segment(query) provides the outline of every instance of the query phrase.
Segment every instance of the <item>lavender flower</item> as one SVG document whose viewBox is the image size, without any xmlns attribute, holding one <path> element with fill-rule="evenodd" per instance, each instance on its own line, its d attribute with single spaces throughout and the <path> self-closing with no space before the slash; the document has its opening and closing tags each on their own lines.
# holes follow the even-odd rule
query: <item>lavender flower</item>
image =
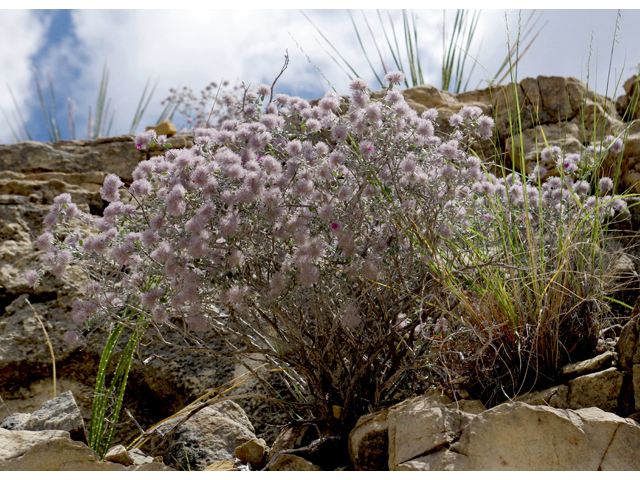
<svg viewBox="0 0 640 480">
<path fill-rule="evenodd" d="M 100 190 L 101 198 L 109 202 L 117 202 L 120 196 L 118 189 L 124 184 L 118 176 L 114 174 L 109 174 L 104 178 L 103 186 Z"/>
<path fill-rule="evenodd" d="M 400 84 L 405 80 L 405 74 L 399 71 L 393 71 L 388 73 L 387 73 L 384 78 L 385 81 L 391 85 L 395 84 L 399 85 Z"/>
<path fill-rule="evenodd" d="M 613 181 L 608 177 L 604 177 L 600 179 L 599 184 L 599 188 L 601 193 L 603 194 L 609 192 L 613 187 Z"/>
<path fill-rule="evenodd" d="M 135 139 L 136 147 L 140 150 L 145 150 L 149 148 L 153 141 L 157 133 L 153 130 L 147 130 L 146 132 L 138 134 Z"/>
</svg>

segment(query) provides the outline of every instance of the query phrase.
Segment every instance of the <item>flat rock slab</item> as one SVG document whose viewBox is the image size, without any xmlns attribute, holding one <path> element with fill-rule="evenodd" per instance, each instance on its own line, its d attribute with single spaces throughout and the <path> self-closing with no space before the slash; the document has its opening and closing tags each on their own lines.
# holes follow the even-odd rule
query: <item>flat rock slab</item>
<svg viewBox="0 0 640 480">
<path fill-rule="evenodd" d="M 640 448 L 640 426 L 635 422 L 594 407 L 572 411 L 543 406 L 533 406 L 518 402 L 500 405 L 475 416 L 463 428 L 459 439 L 446 448 L 430 452 L 394 466 L 394 470 L 418 471 L 435 470 L 613 470 L 640 470 L 640 458 L 637 454 Z M 390 445 L 390 449 L 402 449 L 402 440 L 398 439 L 399 445 Z"/>
</svg>

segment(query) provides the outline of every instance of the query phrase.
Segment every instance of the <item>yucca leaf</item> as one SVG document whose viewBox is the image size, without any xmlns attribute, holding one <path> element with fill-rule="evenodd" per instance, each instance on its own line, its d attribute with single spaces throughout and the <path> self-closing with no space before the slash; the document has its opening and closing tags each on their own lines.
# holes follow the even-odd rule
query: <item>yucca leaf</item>
<svg viewBox="0 0 640 480">
<path fill-rule="evenodd" d="M 383 86 L 383 84 L 371 62 L 362 42 L 359 31 L 356 25 L 350 10 L 347 10 L 349 15 L 357 37 L 362 50 L 365 57 L 371 69 L 381 86 Z"/>
<path fill-rule="evenodd" d="M 374 34 L 366 16 L 363 10 L 361 10 L 364 19 L 370 33 L 373 42 L 380 59 L 383 70 L 386 73 L 384 74 L 388 73 L 382 54 L 377 44 Z"/>
<path fill-rule="evenodd" d="M 327 43 L 337 54 L 357 78 L 358 74 L 344 58 L 340 53 L 326 37 L 311 20 L 303 11 L 300 11 L 311 24 Z"/>
<path fill-rule="evenodd" d="M 394 27 L 392 22 L 391 17 L 387 12 L 394 37 L 395 42 L 398 53 L 397 57 L 393 49 L 385 28 L 383 22 L 379 9 L 377 12 L 381 26 L 382 26 L 384 35 L 388 46 L 398 70 L 403 71 L 397 40 Z M 405 77 L 405 85 L 409 86 L 408 85 Z"/>
<path fill-rule="evenodd" d="M 51 100 L 52 110 L 52 114 L 50 120 L 55 141 L 59 142 L 61 139 L 60 133 L 57 121 L 57 111 L 55 98 L 53 85 L 53 81 L 50 72 L 48 75 Z"/>
<path fill-rule="evenodd" d="M 149 83 L 150 79 L 148 79 L 144 89 L 134 116 L 129 132 L 129 134 L 133 134 L 137 128 L 137 127 L 149 104 L 151 98 L 159 82 L 159 78 L 158 78 L 146 101 L 146 103 L 142 106 Z"/>
</svg>

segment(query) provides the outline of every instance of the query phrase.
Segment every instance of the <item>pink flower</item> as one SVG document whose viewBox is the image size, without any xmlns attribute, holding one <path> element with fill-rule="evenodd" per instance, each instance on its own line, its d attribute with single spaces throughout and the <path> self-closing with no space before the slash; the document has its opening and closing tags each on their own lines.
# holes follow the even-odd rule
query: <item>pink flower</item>
<svg viewBox="0 0 640 480">
<path fill-rule="evenodd" d="M 114 174 L 109 174 L 104 178 L 103 186 L 100 190 L 101 197 L 105 200 L 109 202 L 116 202 L 120 197 L 118 189 L 124 184 L 118 176 Z"/>
<path fill-rule="evenodd" d="M 390 86 L 394 84 L 398 84 L 402 83 L 405 79 L 405 74 L 400 71 L 393 71 L 387 73 L 384 78 L 385 81 L 390 84 Z"/>
<path fill-rule="evenodd" d="M 38 285 L 39 281 L 39 279 L 38 272 L 35 270 L 31 270 L 27 273 L 26 277 L 28 285 L 32 288 L 34 288 Z"/>
<path fill-rule="evenodd" d="M 137 135 L 135 140 L 136 146 L 139 150 L 143 150 L 148 148 L 153 141 L 154 137 L 155 137 L 156 133 L 155 131 L 151 129 Z"/>
</svg>

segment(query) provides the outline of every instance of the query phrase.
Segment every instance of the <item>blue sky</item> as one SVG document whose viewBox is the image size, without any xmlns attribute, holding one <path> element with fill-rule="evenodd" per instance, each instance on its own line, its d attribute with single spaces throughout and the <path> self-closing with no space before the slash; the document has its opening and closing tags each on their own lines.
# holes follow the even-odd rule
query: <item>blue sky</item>
<svg viewBox="0 0 640 480">
<path fill-rule="evenodd" d="M 87 120 L 89 106 L 94 113 L 104 64 L 109 66 L 108 96 L 115 113 L 110 135 L 127 133 L 146 82 L 159 82 L 145 115 L 134 134 L 155 123 L 163 108 L 159 102 L 169 94 L 169 88 L 188 84 L 196 94 L 209 83 L 224 78 L 232 82 L 244 81 L 257 86 L 261 81 L 270 85 L 282 66 L 285 50 L 290 54 L 289 67 L 277 83 L 276 91 L 313 100 L 331 89 L 318 68 L 340 93 L 348 93 L 348 78 L 326 53 L 327 45 L 299 10 L 287 9 L 290 4 L 268 10 L 147 10 L 148 2 L 117 2 L 108 4 L 113 9 L 61 9 L 77 7 L 76 2 L 27 2 L 26 7 L 57 6 L 57 10 L 3 10 L 0 21 L 0 105 L 15 129 L 18 106 L 34 140 L 48 141 L 32 69 L 36 68 L 49 107 L 48 74 L 52 79 L 62 139 L 69 139 L 68 116 L 69 98 L 73 101 L 77 139 L 87 138 Z M 574 76 L 586 82 L 605 95 L 610 59 L 612 67 L 608 93 L 612 97 L 617 77 L 622 73 L 622 82 L 637 72 L 640 56 L 640 10 L 622 10 L 616 34 L 617 10 L 537 10 L 538 27 L 544 26 L 538 38 L 522 58 L 518 71 L 518 79 L 543 75 Z M 511 42 L 517 36 L 519 10 L 504 10 L 504 4 L 486 4 L 488 8 L 482 10 L 471 53 L 486 70 L 479 66 L 474 69 L 469 85 L 472 89 L 495 72 L 507 52 L 507 23 Z M 303 10 L 362 77 L 377 88 L 377 82 L 362 52 L 348 13 L 345 9 Z M 443 11 L 414 9 L 419 33 L 419 48 L 426 82 L 440 87 Z M 381 72 L 380 63 L 358 3 L 338 3 L 350 7 L 375 67 Z M 367 10 L 366 17 L 380 46 L 384 40 L 375 10 Z M 12 143 L 13 139 L 4 116 L 0 114 L 0 143 Z M 387 12 L 401 30 L 401 10 L 381 10 L 386 22 Z M 455 10 L 447 10 L 445 33 L 450 32 Z M 382 54 L 391 71 L 393 62 L 389 53 Z M 367 8 L 389 6 L 382 3 L 367 2 Z M 521 17 L 523 23 L 532 10 L 522 10 Z M 184 117 L 174 117 L 180 128 Z M 187 1 L 179 5 L 196 8 Z M 454 3 L 453 7 L 474 6 Z M 417 5 L 399 4 L 407 9 Z M 167 6 L 154 1 L 154 6 Z"/>
</svg>

